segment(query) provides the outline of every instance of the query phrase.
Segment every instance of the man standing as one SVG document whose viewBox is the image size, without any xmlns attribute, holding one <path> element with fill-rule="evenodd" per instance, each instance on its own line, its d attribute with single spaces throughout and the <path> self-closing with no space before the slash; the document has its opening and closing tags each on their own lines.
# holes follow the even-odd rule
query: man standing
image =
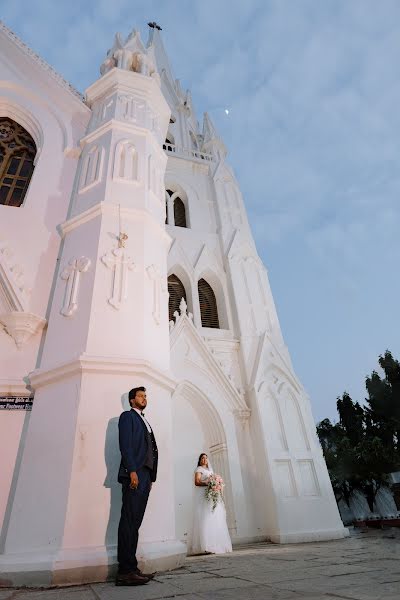
<svg viewBox="0 0 400 600">
<path fill-rule="evenodd" d="M 138 534 L 144 515 L 152 483 L 156 480 L 158 460 L 158 452 L 155 438 L 151 426 L 145 418 L 143 412 L 147 405 L 146 387 L 137 387 L 129 391 L 129 402 L 132 408 L 122 413 L 119 420 L 119 444 L 121 455 L 121 463 L 118 475 L 118 480 L 122 485 L 122 503 L 121 516 L 118 531 L 118 560 L 119 566 L 115 585 L 133 586 L 146 584 L 154 575 L 145 575 L 139 570 L 136 555 L 138 540 Z"/>
</svg>

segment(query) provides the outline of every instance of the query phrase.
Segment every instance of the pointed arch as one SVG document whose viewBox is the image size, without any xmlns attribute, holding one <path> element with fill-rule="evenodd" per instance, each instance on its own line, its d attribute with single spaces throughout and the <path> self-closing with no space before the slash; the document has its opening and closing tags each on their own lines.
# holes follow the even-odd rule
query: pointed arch
<svg viewBox="0 0 400 600">
<path fill-rule="evenodd" d="M 185 228 L 189 228 L 188 209 L 188 200 L 187 195 L 181 186 L 177 185 L 166 185 L 166 224 Z"/>
<path fill-rule="evenodd" d="M 184 298 L 187 304 L 187 297 L 185 288 L 181 280 L 174 274 L 168 275 L 169 310 L 169 321 L 173 320 L 175 311 L 178 311 L 181 300 Z"/>
<path fill-rule="evenodd" d="M 202 327 L 216 328 L 220 329 L 216 297 L 213 290 L 209 283 L 202 277 L 198 282 L 198 292 Z"/>
<path fill-rule="evenodd" d="M 186 220 L 186 211 L 185 206 L 183 202 L 179 196 L 177 196 L 174 200 L 174 216 L 175 226 L 186 228 L 187 227 Z"/>
<path fill-rule="evenodd" d="M 123 181 L 136 181 L 138 177 L 138 155 L 135 146 L 128 140 L 121 140 L 116 144 L 114 158 L 114 162 L 113 179 Z"/>
<path fill-rule="evenodd" d="M 0 120 L 0 204 L 15 207 L 20 207 L 24 200 L 34 169 L 34 163 L 37 152 L 37 147 L 30 133 L 15 121 L 7 117 L 2 117 Z"/>
<path fill-rule="evenodd" d="M 88 189 L 96 185 L 101 182 L 104 158 L 104 147 L 95 145 L 88 150 L 86 155 L 82 160 L 82 169 L 81 173 L 79 193 L 85 192 Z"/>
<path fill-rule="evenodd" d="M 211 462 L 215 471 L 221 475 L 225 483 L 225 501 L 227 513 L 227 519 L 228 527 L 231 533 L 236 533 L 236 523 L 229 463 L 227 440 L 223 423 L 219 414 L 212 402 L 209 399 L 198 387 L 186 380 L 180 382 L 172 396 L 172 401 L 175 404 L 185 399 L 192 406 L 200 421 L 205 437 L 206 443 L 210 452 Z"/>
</svg>

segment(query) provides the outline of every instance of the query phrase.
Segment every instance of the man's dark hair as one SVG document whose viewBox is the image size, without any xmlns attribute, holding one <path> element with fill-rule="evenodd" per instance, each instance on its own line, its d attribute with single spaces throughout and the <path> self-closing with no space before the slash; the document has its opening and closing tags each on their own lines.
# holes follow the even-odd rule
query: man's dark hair
<svg viewBox="0 0 400 600">
<path fill-rule="evenodd" d="M 128 398 L 129 400 L 130 405 L 132 406 L 132 402 L 131 401 L 135 399 L 136 394 L 138 391 L 142 391 L 145 392 L 146 390 L 147 389 L 143 386 L 139 386 L 141 387 L 132 388 L 129 392 Z"/>
<path fill-rule="evenodd" d="M 206 453 L 201 453 L 198 460 L 197 466 L 199 467 L 201 464 L 201 460 L 203 456 L 206 456 L 208 460 L 208 457 Z"/>
</svg>

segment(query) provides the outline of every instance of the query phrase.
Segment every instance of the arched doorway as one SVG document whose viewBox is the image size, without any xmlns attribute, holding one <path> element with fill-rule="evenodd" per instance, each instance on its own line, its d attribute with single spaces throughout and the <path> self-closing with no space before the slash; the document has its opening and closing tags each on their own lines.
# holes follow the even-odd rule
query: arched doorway
<svg viewBox="0 0 400 600">
<path fill-rule="evenodd" d="M 194 484 L 193 479 L 198 457 L 201 452 L 205 452 L 209 455 L 214 471 L 220 474 L 223 478 L 226 486 L 224 492 L 228 526 L 231 536 L 236 534 L 236 520 L 234 512 L 232 489 L 225 431 L 220 417 L 216 409 L 204 393 L 191 383 L 186 381 L 179 384 L 173 395 L 174 456 L 175 472 L 176 523 L 177 538 L 183 541 L 187 541 L 187 536 L 191 526 Z"/>
</svg>

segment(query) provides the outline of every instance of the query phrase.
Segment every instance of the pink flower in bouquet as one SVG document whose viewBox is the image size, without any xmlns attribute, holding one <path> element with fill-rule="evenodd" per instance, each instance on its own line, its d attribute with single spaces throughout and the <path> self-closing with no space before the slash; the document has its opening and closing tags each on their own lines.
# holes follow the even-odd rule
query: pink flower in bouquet
<svg viewBox="0 0 400 600">
<path fill-rule="evenodd" d="M 212 474 L 209 478 L 209 480 L 205 491 L 205 495 L 207 500 L 212 503 L 212 511 L 214 511 L 219 501 L 223 501 L 223 490 L 224 484 L 223 480 L 221 476 L 216 474 Z"/>
</svg>

